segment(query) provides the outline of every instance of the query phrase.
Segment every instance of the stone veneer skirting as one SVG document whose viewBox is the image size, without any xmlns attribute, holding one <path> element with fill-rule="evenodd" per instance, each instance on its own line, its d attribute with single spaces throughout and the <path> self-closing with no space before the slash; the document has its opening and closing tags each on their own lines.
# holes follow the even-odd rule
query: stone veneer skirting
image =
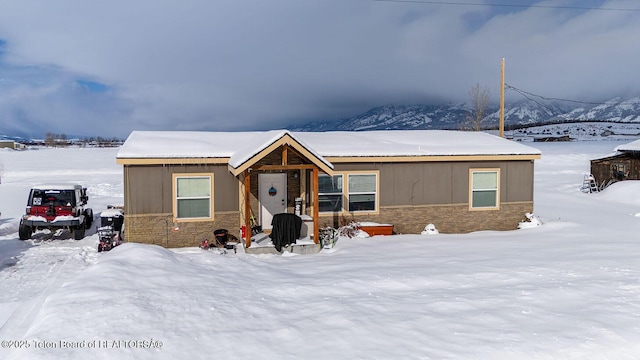
<svg viewBox="0 0 640 360">
<path fill-rule="evenodd" d="M 515 230 L 520 222 L 526 219 L 525 214 L 533 212 L 533 202 L 516 202 L 512 203 L 502 203 L 500 210 L 469 211 L 467 204 L 416 206 L 381 207 L 379 215 L 320 215 L 319 224 L 320 228 L 328 226 L 338 227 L 352 221 L 363 221 L 390 224 L 394 224 L 394 234 L 419 234 L 427 224 L 432 223 L 442 233 L 465 233 L 484 230 Z M 172 214 L 125 215 L 125 241 L 154 244 L 166 247 L 189 247 L 198 246 L 203 239 L 212 239 L 214 230 L 223 228 L 228 230 L 233 236 L 239 236 L 240 228 L 240 212 L 215 213 L 215 221 L 209 222 L 178 222 L 178 230 L 174 229 Z"/>
<path fill-rule="evenodd" d="M 177 231 L 174 227 L 172 214 L 163 214 L 125 215 L 125 241 L 160 245 L 167 248 L 178 247 L 191 247 L 198 246 L 202 240 L 207 239 L 212 240 L 214 237 L 214 230 L 219 229 L 227 229 L 233 236 L 238 236 L 240 231 L 239 222 L 239 212 L 215 213 L 215 221 L 185 222 L 177 222 L 178 227 Z"/>
<path fill-rule="evenodd" d="M 320 215 L 319 227 L 333 226 L 337 227 L 352 221 L 366 221 L 394 225 L 394 234 L 418 234 L 430 223 L 434 224 L 440 233 L 466 233 L 484 230 L 515 230 L 520 222 L 526 219 L 525 214 L 533 212 L 533 202 L 515 202 L 511 203 L 502 203 L 500 210 L 492 210 L 470 211 L 467 204 L 381 207 L 378 215 Z"/>
</svg>

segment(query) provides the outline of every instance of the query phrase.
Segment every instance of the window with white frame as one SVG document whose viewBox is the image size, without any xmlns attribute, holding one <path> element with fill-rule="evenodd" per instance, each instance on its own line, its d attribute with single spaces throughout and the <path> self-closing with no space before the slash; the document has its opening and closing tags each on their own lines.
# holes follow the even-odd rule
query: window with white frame
<svg viewBox="0 0 640 360">
<path fill-rule="evenodd" d="M 348 212 L 361 211 L 375 211 L 376 209 L 377 187 L 376 174 L 348 174 Z"/>
<path fill-rule="evenodd" d="M 343 175 L 337 175 L 331 176 L 323 174 L 318 176 L 318 180 L 319 186 L 318 190 L 319 212 L 342 212 L 343 187 Z"/>
<path fill-rule="evenodd" d="M 350 173 L 336 174 L 332 176 L 326 175 L 319 175 L 319 212 L 373 212 L 377 211 L 378 173 L 366 173 Z"/>
<path fill-rule="evenodd" d="M 471 180 L 470 179 L 471 189 L 470 188 L 471 195 L 470 208 L 475 209 L 495 209 L 499 208 L 499 169 L 487 169 L 479 170 L 470 170 Z"/>
<path fill-rule="evenodd" d="M 177 219 L 207 219 L 212 218 L 212 175 L 175 175 L 175 195 L 176 203 L 175 210 Z"/>
</svg>

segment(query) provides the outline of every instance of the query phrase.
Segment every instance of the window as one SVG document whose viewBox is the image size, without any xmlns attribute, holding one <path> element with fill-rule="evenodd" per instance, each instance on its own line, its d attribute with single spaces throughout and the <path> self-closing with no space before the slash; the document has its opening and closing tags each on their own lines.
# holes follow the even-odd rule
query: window
<svg viewBox="0 0 640 360">
<path fill-rule="evenodd" d="M 611 164 L 612 176 L 618 180 L 622 180 L 626 177 L 628 176 L 629 172 L 628 168 L 627 163 L 619 162 L 621 163 L 615 163 Z"/>
<path fill-rule="evenodd" d="M 499 209 L 499 169 L 484 169 L 482 170 L 470 170 L 471 195 L 470 208 L 475 209 Z"/>
<path fill-rule="evenodd" d="M 376 211 L 376 174 L 350 174 L 348 187 L 349 191 L 348 196 L 348 212 L 361 211 Z"/>
<path fill-rule="evenodd" d="M 175 207 L 174 212 L 177 219 L 212 219 L 212 182 L 213 174 L 209 175 L 187 175 L 174 175 Z"/>
<path fill-rule="evenodd" d="M 319 175 L 319 212 L 373 212 L 377 211 L 378 173 L 365 172 L 359 173 L 351 173 L 337 174 L 333 176 L 325 175 Z"/>
<path fill-rule="evenodd" d="M 33 189 L 31 193 L 31 200 L 28 205 L 39 206 L 75 206 L 74 190 L 37 190 Z"/>
<path fill-rule="evenodd" d="M 342 211 L 343 185 L 343 175 L 337 175 L 333 176 L 325 175 L 319 175 L 318 179 L 319 185 L 318 195 L 319 207 L 319 212 L 338 212 Z"/>
</svg>

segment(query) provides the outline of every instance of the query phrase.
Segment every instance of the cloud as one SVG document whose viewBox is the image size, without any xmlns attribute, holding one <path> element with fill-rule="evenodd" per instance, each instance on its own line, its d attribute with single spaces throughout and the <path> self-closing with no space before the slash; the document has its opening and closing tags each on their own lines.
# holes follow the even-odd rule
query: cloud
<svg viewBox="0 0 640 360">
<path fill-rule="evenodd" d="M 465 47 L 469 53 L 483 51 L 500 54 L 507 58 L 507 81 L 536 93 L 559 97 L 601 99 L 629 92 L 637 94 L 639 89 L 635 81 L 625 74 L 639 57 L 640 51 L 632 45 L 632 38 L 640 29 L 640 24 L 637 20 L 640 12 L 614 11 L 585 11 L 575 16 L 574 10 L 532 8 L 522 12 L 493 18 L 481 29 L 466 40 Z M 629 3 L 610 2 L 602 6 L 608 8 L 621 8 Z"/>
<path fill-rule="evenodd" d="M 5 124 L 37 123 L 60 130 L 39 127 L 46 131 L 126 137 L 130 130 L 245 130 L 274 128 L 301 121 L 337 119 L 355 115 L 377 105 L 442 101 L 468 101 L 468 89 L 477 82 L 492 89 L 492 97 L 498 96 L 500 58 L 507 58 L 506 83 L 546 96 L 586 99 L 613 97 L 623 92 L 638 93 L 633 77 L 640 50 L 634 46 L 640 12 L 591 10 L 551 7 L 498 7 L 353 0 L 258 0 L 182 1 L 156 0 L 89 2 L 80 0 L 36 1 L 11 0 L 0 6 L 0 109 Z M 630 7 L 627 1 L 531 2 L 537 6 L 564 4 L 568 6 L 619 8 Z"/>
</svg>

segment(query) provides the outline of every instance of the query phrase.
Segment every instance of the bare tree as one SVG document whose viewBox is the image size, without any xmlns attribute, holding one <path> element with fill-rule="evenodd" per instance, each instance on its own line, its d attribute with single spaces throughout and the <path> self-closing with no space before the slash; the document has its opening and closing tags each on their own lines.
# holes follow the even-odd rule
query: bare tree
<svg viewBox="0 0 640 360">
<path fill-rule="evenodd" d="M 485 110 L 487 109 L 490 99 L 490 93 L 488 87 L 481 87 L 480 84 L 474 84 L 469 91 L 469 95 L 472 108 L 465 122 L 464 127 L 466 130 L 480 131 L 482 127 L 482 121 L 485 115 Z"/>
<path fill-rule="evenodd" d="M 54 146 L 55 144 L 55 138 L 53 133 L 49 132 L 46 133 L 45 142 L 45 146 Z"/>
</svg>

